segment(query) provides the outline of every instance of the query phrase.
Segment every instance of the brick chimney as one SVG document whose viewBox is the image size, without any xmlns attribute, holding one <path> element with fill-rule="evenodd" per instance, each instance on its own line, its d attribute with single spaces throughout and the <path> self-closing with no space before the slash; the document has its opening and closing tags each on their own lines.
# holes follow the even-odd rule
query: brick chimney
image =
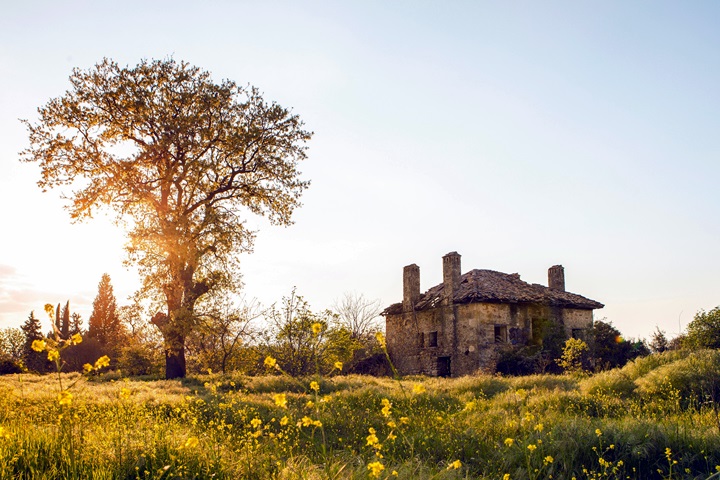
<svg viewBox="0 0 720 480">
<path fill-rule="evenodd" d="M 403 270 L 403 311 L 408 312 L 413 311 L 414 306 L 418 299 L 420 294 L 420 273 L 418 265 L 412 263 L 411 265 L 405 266 Z"/>
<path fill-rule="evenodd" d="M 564 269 L 562 265 L 556 265 L 549 268 L 548 273 L 548 285 L 551 290 L 565 291 L 565 286 Z"/>
<path fill-rule="evenodd" d="M 451 306 L 453 297 L 459 287 L 461 276 L 461 256 L 456 252 L 451 252 L 443 256 L 443 265 L 444 303 Z"/>
</svg>

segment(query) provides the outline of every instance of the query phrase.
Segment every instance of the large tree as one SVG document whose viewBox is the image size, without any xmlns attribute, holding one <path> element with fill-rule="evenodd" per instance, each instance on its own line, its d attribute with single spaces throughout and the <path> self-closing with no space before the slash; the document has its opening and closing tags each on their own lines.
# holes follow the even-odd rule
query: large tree
<svg viewBox="0 0 720 480">
<path fill-rule="evenodd" d="M 299 178 L 298 162 L 305 158 L 305 143 L 312 137 L 298 117 L 275 103 L 266 103 L 256 88 L 242 87 L 227 79 L 215 84 L 209 73 L 183 62 L 168 60 L 141 61 L 136 67 L 122 67 L 107 58 L 89 71 L 75 69 L 70 77 L 71 89 L 39 109 L 38 123 L 25 122 L 29 130 L 30 147 L 21 154 L 24 161 L 38 162 L 42 172 L 40 188 L 74 186 L 68 207 L 73 220 L 89 218 L 102 206 L 110 206 L 129 225 L 128 261 L 137 265 L 143 279 L 142 293 L 164 304 L 153 320 L 164 336 L 167 378 L 183 377 L 186 373 L 184 347 L 186 337 L 196 324 L 195 305 L 203 296 L 237 284 L 237 255 L 252 248 L 253 234 L 245 225 L 245 212 L 265 216 L 274 224 L 287 225 L 307 183 Z"/>
</svg>

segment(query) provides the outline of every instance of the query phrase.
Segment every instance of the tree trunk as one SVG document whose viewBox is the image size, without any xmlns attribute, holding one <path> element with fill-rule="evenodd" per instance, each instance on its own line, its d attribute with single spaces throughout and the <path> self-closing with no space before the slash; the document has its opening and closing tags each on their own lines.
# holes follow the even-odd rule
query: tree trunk
<svg viewBox="0 0 720 480">
<path fill-rule="evenodd" d="M 186 375 L 186 365 L 184 343 L 185 338 L 181 335 L 168 332 L 164 335 L 165 345 L 166 373 L 166 379 L 184 378 Z"/>
<path fill-rule="evenodd" d="M 157 326 L 163 336 L 166 365 L 166 379 L 184 378 L 186 375 L 186 366 L 184 344 L 185 338 L 183 334 L 179 333 L 166 314 L 162 312 L 157 312 L 151 320 L 151 323 Z"/>
</svg>

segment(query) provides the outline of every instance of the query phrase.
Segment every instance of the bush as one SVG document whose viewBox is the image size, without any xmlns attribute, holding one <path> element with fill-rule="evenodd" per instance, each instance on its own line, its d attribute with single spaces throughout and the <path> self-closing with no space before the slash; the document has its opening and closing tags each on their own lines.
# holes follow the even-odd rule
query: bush
<svg viewBox="0 0 720 480">
<path fill-rule="evenodd" d="M 667 393 L 669 389 L 675 390 L 682 400 L 686 402 L 692 402 L 710 400 L 716 401 L 720 396 L 720 352 L 715 350 L 705 350 L 695 352 L 679 360 L 660 366 L 646 375 L 636 380 L 638 393 L 645 397 L 650 398 Z"/>
<path fill-rule="evenodd" d="M 137 345 L 131 345 L 124 347 L 121 351 L 118 366 L 126 375 L 136 376 L 137 375 L 148 375 L 162 371 L 162 364 L 157 354 L 153 350 L 139 344 Z"/>
<path fill-rule="evenodd" d="M 21 365 L 17 362 L 9 358 L 0 359 L 0 375 L 4 375 L 22 373 L 23 370 Z"/>
<path fill-rule="evenodd" d="M 580 388 L 583 393 L 589 395 L 594 395 L 602 393 L 615 395 L 624 398 L 628 398 L 635 392 L 636 386 L 633 380 L 624 369 L 614 369 L 599 373 L 583 380 L 580 384 Z"/>
</svg>

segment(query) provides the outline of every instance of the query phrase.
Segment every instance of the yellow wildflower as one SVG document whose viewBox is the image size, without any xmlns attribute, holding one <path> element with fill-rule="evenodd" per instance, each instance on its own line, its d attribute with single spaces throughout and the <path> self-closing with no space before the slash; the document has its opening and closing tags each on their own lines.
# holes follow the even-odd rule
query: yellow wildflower
<svg viewBox="0 0 720 480">
<path fill-rule="evenodd" d="M 311 400 L 310 400 L 306 402 L 306 407 L 309 408 L 313 408 L 315 405 L 315 403 Z"/>
<path fill-rule="evenodd" d="M 69 391 L 65 390 L 63 390 L 58 396 L 58 401 L 60 405 L 70 405 L 72 401 L 72 395 Z"/>
<path fill-rule="evenodd" d="M 121 388 L 119 396 L 121 397 L 119 398 L 129 398 L 131 392 L 129 389 L 125 388 Z"/>
<path fill-rule="evenodd" d="M 254 418 L 250 423 L 252 427 L 257 429 L 258 428 L 261 426 L 262 422 L 262 420 L 258 418 Z"/>
<path fill-rule="evenodd" d="M 389 433 L 387 436 L 387 440 L 392 441 L 393 441 L 398 437 L 392 433 Z"/>
<path fill-rule="evenodd" d="M 45 340 L 34 340 L 31 346 L 32 350 L 33 350 L 37 352 L 41 352 L 45 350 L 46 344 Z"/>
<path fill-rule="evenodd" d="M 70 340 L 71 340 L 71 344 L 76 345 L 76 344 L 80 344 L 82 341 L 82 336 L 78 333 L 77 333 L 73 335 L 72 336 Z"/>
<path fill-rule="evenodd" d="M 340 361 L 336 361 L 334 364 L 334 368 L 340 371 L 342 371 L 343 367 L 343 363 Z"/>
<path fill-rule="evenodd" d="M 388 417 L 391 413 L 391 408 L 392 404 L 391 403 L 388 399 L 384 398 L 380 401 L 383 406 L 381 410 L 382 415 L 386 417 Z"/>
<path fill-rule="evenodd" d="M 368 470 L 370 471 L 370 475 L 373 477 L 378 478 L 383 470 L 385 469 L 384 465 L 378 461 L 376 461 L 367 465 Z"/>
<path fill-rule="evenodd" d="M 287 401 L 286 394 L 282 393 L 279 393 L 272 396 L 276 405 L 282 408 L 287 408 Z"/>
<path fill-rule="evenodd" d="M 96 360 L 95 365 L 94 364 L 95 369 L 99 369 L 104 367 L 108 367 L 110 363 L 110 358 L 106 355 L 105 355 Z"/>
<path fill-rule="evenodd" d="M 537 423 L 539 424 L 535 425 L 534 430 L 539 432 L 543 431 L 544 426 L 543 425 L 542 423 Z"/>
<path fill-rule="evenodd" d="M 420 384 L 414 384 L 412 389 L 414 394 L 420 394 L 425 393 L 426 389 L 426 388 L 424 385 Z"/>
<path fill-rule="evenodd" d="M 55 349 L 50 349 L 48 352 L 48 357 L 47 355 L 48 360 L 54 362 L 58 360 L 60 356 L 59 351 Z"/>
<path fill-rule="evenodd" d="M 537 446 L 533 444 L 531 444 L 527 446 L 528 450 L 530 450 L 530 452 L 534 452 L 537 448 Z"/>
<path fill-rule="evenodd" d="M 387 426 L 393 429 L 396 428 L 397 425 L 396 424 L 393 420 L 391 420 L 387 422 Z"/>
<path fill-rule="evenodd" d="M 544 463 L 547 464 L 553 463 L 554 460 L 553 457 L 548 455 L 544 459 Z"/>
<path fill-rule="evenodd" d="M 372 446 L 378 443 L 379 441 L 377 436 L 376 435 L 376 431 L 372 426 L 369 430 L 370 436 L 369 434 L 366 438 L 367 442 L 366 445 L 368 446 Z"/>
<path fill-rule="evenodd" d="M 462 466 L 462 462 L 458 459 L 448 465 L 447 469 L 449 470 L 454 469 L 458 469 Z"/>
<path fill-rule="evenodd" d="M 184 448 L 195 448 L 199 443 L 199 442 L 198 438 L 193 436 L 194 437 L 189 437 L 186 441 L 184 445 Z"/>
<path fill-rule="evenodd" d="M 323 327 L 321 323 L 317 322 L 314 322 L 311 327 L 313 334 L 317 335 L 321 332 Z"/>
<path fill-rule="evenodd" d="M 503 480 L 511 480 L 510 474 L 509 473 L 505 473 L 503 476 Z"/>
<path fill-rule="evenodd" d="M 308 416 L 304 416 L 301 420 L 301 422 L 302 426 L 307 427 L 312 425 L 313 424 L 313 420 L 309 417 Z"/>
<path fill-rule="evenodd" d="M 505 439 L 504 442 L 507 447 L 511 447 L 514 443 L 514 439 L 509 437 Z"/>
<path fill-rule="evenodd" d="M 273 368 L 276 367 L 276 359 L 270 356 L 267 356 L 264 361 L 264 365 L 269 368 Z"/>
<path fill-rule="evenodd" d="M 599 437 L 602 435 L 602 432 L 599 428 L 595 430 L 596 435 Z"/>
<path fill-rule="evenodd" d="M 409 424 L 409 418 L 407 417 L 400 417 L 399 420 L 401 424 Z"/>
<path fill-rule="evenodd" d="M 377 332 L 375 336 L 376 336 L 376 339 L 382 348 L 385 349 L 386 347 L 385 337 L 384 336 L 382 332 Z"/>
<path fill-rule="evenodd" d="M 85 373 L 89 373 L 93 370 L 93 366 L 91 364 L 87 363 L 83 365 L 83 368 Z"/>
<path fill-rule="evenodd" d="M 310 389 L 316 391 L 316 392 L 319 391 L 319 387 L 320 389 L 318 382 L 314 381 L 313 380 L 310 384 Z"/>
<path fill-rule="evenodd" d="M 279 421 L 280 425 L 284 426 L 288 424 L 289 420 L 287 416 L 283 416 L 283 418 Z"/>
</svg>

